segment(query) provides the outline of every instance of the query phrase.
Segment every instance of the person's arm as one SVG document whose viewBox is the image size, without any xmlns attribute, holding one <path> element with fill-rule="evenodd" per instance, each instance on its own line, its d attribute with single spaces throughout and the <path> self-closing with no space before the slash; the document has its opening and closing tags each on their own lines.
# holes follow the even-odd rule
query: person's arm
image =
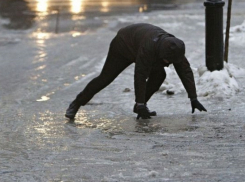
<svg viewBox="0 0 245 182">
<path fill-rule="evenodd" d="M 197 98 L 196 89 L 195 85 L 194 76 L 189 63 L 185 56 L 182 62 L 173 64 L 178 75 L 188 94 L 188 97 L 191 99 L 195 99 Z"/>
<path fill-rule="evenodd" d="M 135 91 L 136 103 L 145 103 L 146 84 L 146 80 L 147 80 L 151 71 L 153 58 L 154 54 L 152 54 L 152 51 L 144 46 L 141 46 L 139 50 L 137 55 L 135 67 L 134 81 Z"/>
<path fill-rule="evenodd" d="M 190 98 L 192 109 L 192 113 L 196 112 L 195 111 L 195 109 L 198 109 L 200 111 L 207 111 L 203 106 L 197 99 L 196 89 L 195 84 L 193 73 L 190 67 L 190 65 L 188 61 L 185 56 L 185 59 L 180 63 L 175 63 L 174 65 L 175 69 L 181 80 L 188 94 L 189 99 Z"/>
</svg>

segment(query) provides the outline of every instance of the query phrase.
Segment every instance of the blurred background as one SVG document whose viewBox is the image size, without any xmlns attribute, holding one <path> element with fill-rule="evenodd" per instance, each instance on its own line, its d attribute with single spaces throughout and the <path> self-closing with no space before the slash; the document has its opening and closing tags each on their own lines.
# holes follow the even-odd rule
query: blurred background
<svg viewBox="0 0 245 182">
<path fill-rule="evenodd" d="M 170 10 L 184 8 L 198 8 L 203 7 L 203 0 L 125 0 L 121 1 L 111 0 L 0 0 L 0 15 L 5 21 L 2 20 L 1 24 L 6 28 L 11 29 L 29 29 L 35 27 L 38 31 L 45 32 L 65 32 L 74 31 L 83 32 L 90 28 L 94 28 L 103 26 L 103 22 L 97 21 L 97 17 L 102 16 L 127 14 L 148 12 L 156 10 Z"/>
</svg>

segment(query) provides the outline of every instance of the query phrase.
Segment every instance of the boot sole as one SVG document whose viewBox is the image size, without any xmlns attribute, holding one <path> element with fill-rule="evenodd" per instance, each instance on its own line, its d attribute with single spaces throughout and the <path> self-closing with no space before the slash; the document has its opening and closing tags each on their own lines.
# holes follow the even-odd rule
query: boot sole
<svg viewBox="0 0 245 182">
<path fill-rule="evenodd" d="M 74 119 L 75 117 L 75 115 L 71 115 L 65 114 L 65 117 L 70 119 Z"/>
<path fill-rule="evenodd" d="M 153 112 L 150 112 L 150 116 L 157 116 L 157 114 L 154 110 Z M 133 111 L 134 113 L 139 114 L 137 112 Z"/>
</svg>

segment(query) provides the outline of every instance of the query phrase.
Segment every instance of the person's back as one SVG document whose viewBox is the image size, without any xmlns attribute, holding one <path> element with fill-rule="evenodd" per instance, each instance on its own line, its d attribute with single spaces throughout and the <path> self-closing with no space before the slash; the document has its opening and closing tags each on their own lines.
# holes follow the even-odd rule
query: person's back
<svg viewBox="0 0 245 182">
<path fill-rule="evenodd" d="M 123 41 L 135 58 L 138 51 L 139 47 L 148 41 L 153 41 L 160 37 L 162 38 L 172 36 L 174 35 L 168 33 L 159 27 L 150 24 L 144 23 L 139 23 L 137 24 L 133 24 L 119 30 L 117 35 L 122 38 Z"/>
</svg>

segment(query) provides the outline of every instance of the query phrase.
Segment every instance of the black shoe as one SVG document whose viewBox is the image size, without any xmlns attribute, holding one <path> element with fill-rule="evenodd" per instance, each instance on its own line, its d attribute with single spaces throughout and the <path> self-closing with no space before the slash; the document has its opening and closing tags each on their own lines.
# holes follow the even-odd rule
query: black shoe
<svg viewBox="0 0 245 182">
<path fill-rule="evenodd" d="M 157 115 L 156 111 L 150 111 L 147 106 L 148 105 L 146 105 L 148 112 L 149 110 L 150 116 L 157 116 Z M 135 104 L 133 110 L 134 113 L 138 114 L 137 107 L 136 109 L 137 104 Z"/>
<path fill-rule="evenodd" d="M 69 118 L 70 119 L 74 119 L 76 114 L 80 107 L 79 103 L 78 105 L 74 100 L 69 106 L 69 107 L 66 111 L 65 117 Z"/>
</svg>

